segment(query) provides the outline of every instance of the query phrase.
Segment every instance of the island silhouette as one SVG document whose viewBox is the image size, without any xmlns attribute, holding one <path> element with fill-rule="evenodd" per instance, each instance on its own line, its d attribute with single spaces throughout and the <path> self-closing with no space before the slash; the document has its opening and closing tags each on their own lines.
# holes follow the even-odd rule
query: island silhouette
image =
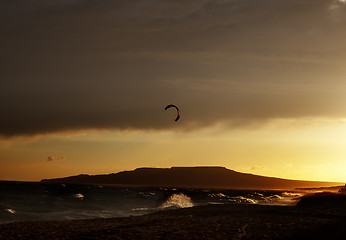
<svg viewBox="0 0 346 240">
<path fill-rule="evenodd" d="M 134 170 L 102 175 L 91 175 L 83 174 L 61 178 L 47 179 L 40 180 L 41 182 L 48 183 L 62 183 L 85 184 L 106 184 L 129 185 L 144 186 L 167 187 L 181 187 L 204 188 L 219 188 L 242 189 L 287 189 L 325 187 L 329 187 L 342 184 L 338 182 L 307 181 L 283 179 L 284 178 L 269 177 L 239 172 L 222 167 L 203 167 L 182 167 L 160 168 L 138 168 Z"/>
</svg>

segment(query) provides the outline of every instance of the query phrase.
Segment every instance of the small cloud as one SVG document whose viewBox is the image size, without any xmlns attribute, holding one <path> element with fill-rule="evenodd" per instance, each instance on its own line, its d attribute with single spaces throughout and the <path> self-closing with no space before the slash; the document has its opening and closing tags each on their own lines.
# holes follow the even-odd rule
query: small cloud
<svg viewBox="0 0 346 240">
<path fill-rule="evenodd" d="M 48 156 L 47 162 L 48 160 L 49 162 L 52 161 L 57 161 L 63 160 L 67 159 L 63 156 L 57 157 L 52 156 Z"/>
<path fill-rule="evenodd" d="M 265 167 L 261 166 L 252 166 L 251 169 L 252 171 L 262 169 Z"/>
</svg>

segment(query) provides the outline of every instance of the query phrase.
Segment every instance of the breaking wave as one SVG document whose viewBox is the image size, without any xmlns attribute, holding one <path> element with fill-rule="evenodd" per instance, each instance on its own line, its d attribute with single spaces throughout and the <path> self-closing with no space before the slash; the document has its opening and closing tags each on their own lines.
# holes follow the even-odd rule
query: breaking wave
<svg viewBox="0 0 346 240">
<path fill-rule="evenodd" d="M 17 212 L 13 209 L 12 209 L 8 208 L 10 209 L 6 209 L 4 210 L 12 214 L 15 214 Z"/>
<path fill-rule="evenodd" d="M 84 195 L 80 193 L 76 194 L 74 194 L 73 197 L 77 199 L 83 200 L 84 199 Z"/>
<path fill-rule="evenodd" d="M 184 208 L 193 207 L 194 205 L 190 197 L 187 196 L 182 193 L 177 194 L 175 193 L 169 197 L 167 201 L 162 204 L 159 208 L 163 209 L 164 208 Z"/>
<path fill-rule="evenodd" d="M 295 205 L 302 195 L 301 193 L 287 192 L 266 192 L 262 193 L 256 192 L 242 192 L 241 194 L 237 193 L 234 195 L 232 193 L 227 195 L 227 194 L 219 192 L 220 193 L 209 193 L 208 196 L 213 201 L 209 201 L 209 204 L 224 204 L 231 203 L 248 204 L 271 205 Z"/>
</svg>

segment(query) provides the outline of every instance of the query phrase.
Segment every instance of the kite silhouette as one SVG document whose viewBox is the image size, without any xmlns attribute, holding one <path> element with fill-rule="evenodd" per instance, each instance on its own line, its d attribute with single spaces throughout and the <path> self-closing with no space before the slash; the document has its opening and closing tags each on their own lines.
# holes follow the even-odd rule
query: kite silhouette
<svg viewBox="0 0 346 240">
<path fill-rule="evenodd" d="M 178 121 L 180 117 L 180 111 L 178 107 L 172 104 L 168 105 L 165 107 L 165 111 L 166 110 L 173 107 L 174 108 L 177 110 L 177 116 L 175 120 L 176 121 Z"/>
</svg>

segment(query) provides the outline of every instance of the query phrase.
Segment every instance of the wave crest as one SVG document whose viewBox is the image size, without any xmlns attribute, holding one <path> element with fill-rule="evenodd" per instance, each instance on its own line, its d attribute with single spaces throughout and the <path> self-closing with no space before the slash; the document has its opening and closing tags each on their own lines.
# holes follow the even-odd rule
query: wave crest
<svg viewBox="0 0 346 240">
<path fill-rule="evenodd" d="M 176 194 L 175 193 L 169 197 L 167 201 L 163 203 L 160 207 L 161 209 L 164 208 L 169 208 L 173 207 L 178 208 L 184 208 L 193 207 L 194 205 L 190 197 L 187 196 L 182 193 Z"/>
</svg>

